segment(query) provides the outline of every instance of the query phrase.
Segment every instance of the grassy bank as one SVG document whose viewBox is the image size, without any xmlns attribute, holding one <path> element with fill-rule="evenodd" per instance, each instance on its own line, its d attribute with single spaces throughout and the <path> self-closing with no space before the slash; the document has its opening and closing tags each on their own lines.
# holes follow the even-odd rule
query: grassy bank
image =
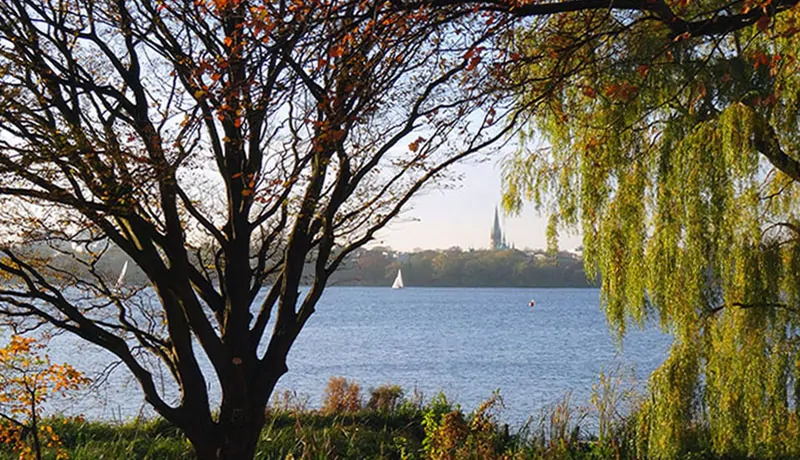
<svg viewBox="0 0 800 460">
<path fill-rule="evenodd" d="M 549 448 L 520 433 L 510 433 L 506 427 L 495 420 L 491 412 L 496 408 L 497 400 L 492 399 L 472 414 L 465 414 L 440 396 L 425 405 L 402 403 L 392 410 L 365 408 L 354 412 L 328 413 L 321 411 L 293 411 L 271 410 L 257 450 L 258 459 L 317 459 L 340 458 L 354 459 L 541 458 L 565 458 L 563 454 L 570 453 L 572 458 L 593 458 L 586 455 L 593 450 L 592 444 L 571 439 Z M 71 459 L 194 459 L 190 444 L 175 428 L 161 419 L 133 421 L 123 424 L 81 420 L 76 418 L 53 418 L 48 421 L 60 439 L 63 449 Z M 19 458 L 17 453 L 4 450 L 1 458 Z M 48 458 L 55 458 L 56 452 L 52 448 L 46 450 Z"/>
<path fill-rule="evenodd" d="M 568 396 L 530 419 L 525 426 L 511 429 L 497 419 L 503 405 L 498 395 L 494 395 L 472 412 L 466 413 L 441 394 L 426 401 L 419 395 L 406 396 L 398 386 L 385 386 L 370 390 L 369 398 L 362 398 L 358 385 L 335 377 L 328 386 L 323 407 L 315 410 L 308 409 L 303 401 L 288 393 L 280 395 L 267 412 L 268 420 L 260 439 L 256 458 L 261 459 L 511 459 L 630 459 L 643 457 L 641 447 L 637 445 L 637 417 L 619 417 L 620 394 L 597 388 L 590 408 L 571 406 Z M 161 419 L 136 420 L 121 424 L 57 417 L 46 420 L 59 439 L 62 451 L 71 459 L 194 459 L 191 446 L 178 430 Z M 711 458 L 699 435 L 681 458 Z M 19 458 L 19 453 L 0 447 L 0 458 Z M 46 449 L 46 458 L 57 458 L 55 446 Z"/>
</svg>

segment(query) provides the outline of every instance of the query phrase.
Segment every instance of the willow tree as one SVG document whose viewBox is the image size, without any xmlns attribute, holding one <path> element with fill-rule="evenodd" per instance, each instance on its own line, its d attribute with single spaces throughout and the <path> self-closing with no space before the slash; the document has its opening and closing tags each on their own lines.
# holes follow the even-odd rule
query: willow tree
<svg viewBox="0 0 800 460">
<path fill-rule="evenodd" d="M 715 453 L 767 457 L 800 455 L 800 237 L 800 123 L 800 69 L 798 63 L 800 11 L 795 2 L 655 2 L 654 8 L 669 7 L 677 19 L 654 27 L 652 18 L 639 12 L 581 13 L 552 17 L 512 37 L 518 54 L 533 55 L 543 48 L 553 49 L 553 59 L 530 65 L 516 77 L 525 80 L 561 67 L 575 72 L 557 82 L 545 108 L 536 111 L 525 146 L 507 165 L 504 181 L 507 207 L 517 209 L 530 199 L 551 213 L 551 234 L 572 227 L 583 233 L 586 268 L 602 277 L 602 303 L 610 326 L 621 338 L 629 326 L 656 320 L 675 337 L 668 358 L 650 378 L 651 397 L 641 409 L 639 454 L 654 458 L 673 458 L 689 446 L 692 434 L 702 427 Z M 691 18 L 707 26 L 688 29 L 681 18 Z"/>
</svg>

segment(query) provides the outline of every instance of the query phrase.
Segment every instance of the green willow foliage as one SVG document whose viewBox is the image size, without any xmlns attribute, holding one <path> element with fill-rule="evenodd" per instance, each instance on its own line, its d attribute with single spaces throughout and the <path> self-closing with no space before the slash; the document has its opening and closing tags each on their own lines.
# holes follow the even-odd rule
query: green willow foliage
<svg viewBox="0 0 800 460">
<path fill-rule="evenodd" d="M 550 100 L 531 115 L 532 124 L 523 146 L 541 142 L 542 148 L 525 148 L 507 163 L 504 178 L 506 208 L 514 211 L 530 200 L 552 213 L 560 227 L 577 227 L 583 232 L 587 273 L 602 273 L 602 301 L 611 328 L 622 338 L 627 328 L 653 318 L 676 337 L 670 355 L 650 379 L 651 397 L 641 409 L 639 454 L 651 458 L 674 458 L 689 448 L 691 433 L 707 432 L 715 454 L 772 457 L 800 455 L 800 241 L 800 188 L 792 165 L 800 159 L 800 87 L 798 63 L 800 9 L 796 7 L 771 21 L 727 35 L 711 38 L 673 37 L 641 16 L 601 13 L 582 13 L 553 17 L 511 38 L 522 57 L 548 51 L 553 58 L 514 76 L 522 81 L 537 81 L 556 74 Z M 522 107 L 528 95 L 519 94 Z"/>
</svg>

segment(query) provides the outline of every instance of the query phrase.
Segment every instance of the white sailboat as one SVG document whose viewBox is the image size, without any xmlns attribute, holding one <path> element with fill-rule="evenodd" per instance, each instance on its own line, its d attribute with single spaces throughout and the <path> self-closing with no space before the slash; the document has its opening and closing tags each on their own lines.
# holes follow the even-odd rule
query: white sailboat
<svg viewBox="0 0 800 460">
<path fill-rule="evenodd" d="M 120 288 L 123 282 L 126 273 L 128 268 L 128 260 L 126 260 L 122 268 L 116 283 L 116 288 Z"/>
<path fill-rule="evenodd" d="M 402 277 L 402 273 L 400 269 L 398 269 L 398 272 L 392 286 L 393 289 L 399 289 L 404 288 L 403 278 Z"/>
</svg>

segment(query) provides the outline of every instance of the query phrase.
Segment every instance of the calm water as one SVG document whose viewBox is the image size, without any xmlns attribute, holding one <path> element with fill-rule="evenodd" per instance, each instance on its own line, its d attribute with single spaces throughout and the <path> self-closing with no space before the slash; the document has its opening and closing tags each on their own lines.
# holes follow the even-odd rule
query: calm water
<svg viewBox="0 0 800 460">
<path fill-rule="evenodd" d="M 599 308 L 599 292 L 594 289 L 434 288 L 410 288 L 395 290 L 388 288 L 330 287 L 289 355 L 289 372 L 278 384 L 279 389 L 290 389 L 307 396 L 312 407 L 319 405 L 326 383 L 331 376 L 342 376 L 357 380 L 365 389 L 386 383 L 399 384 L 408 391 L 416 388 L 429 398 L 441 390 L 465 408 L 473 408 L 499 388 L 507 408 L 503 413 L 504 419 L 515 424 L 571 390 L 573 402 L 586 402 L 598 374 L 603 367 L 633 369 L 637 378 L 644 380 L 664 359 L 672 338 L 654 329 L 630 331 L 620 350 L 609 333 L 603 314 Z M 134 382 L 129 381 L 127 372 L 120 369 L 113 373 L 108 384 L 70 401 L 62 410 L 83 413 L 87 416 L 118 419 L 135 416 L 143 408 L 143 399 Z M 111 361 L 105 353 L 65 337 L 58 337 L 51 355 L 54 360 L 67 360 L 83 370 L 99 370 Z M 529 299 L 535 299 L 536 308 L 528 308 Z"/>
</svg>

